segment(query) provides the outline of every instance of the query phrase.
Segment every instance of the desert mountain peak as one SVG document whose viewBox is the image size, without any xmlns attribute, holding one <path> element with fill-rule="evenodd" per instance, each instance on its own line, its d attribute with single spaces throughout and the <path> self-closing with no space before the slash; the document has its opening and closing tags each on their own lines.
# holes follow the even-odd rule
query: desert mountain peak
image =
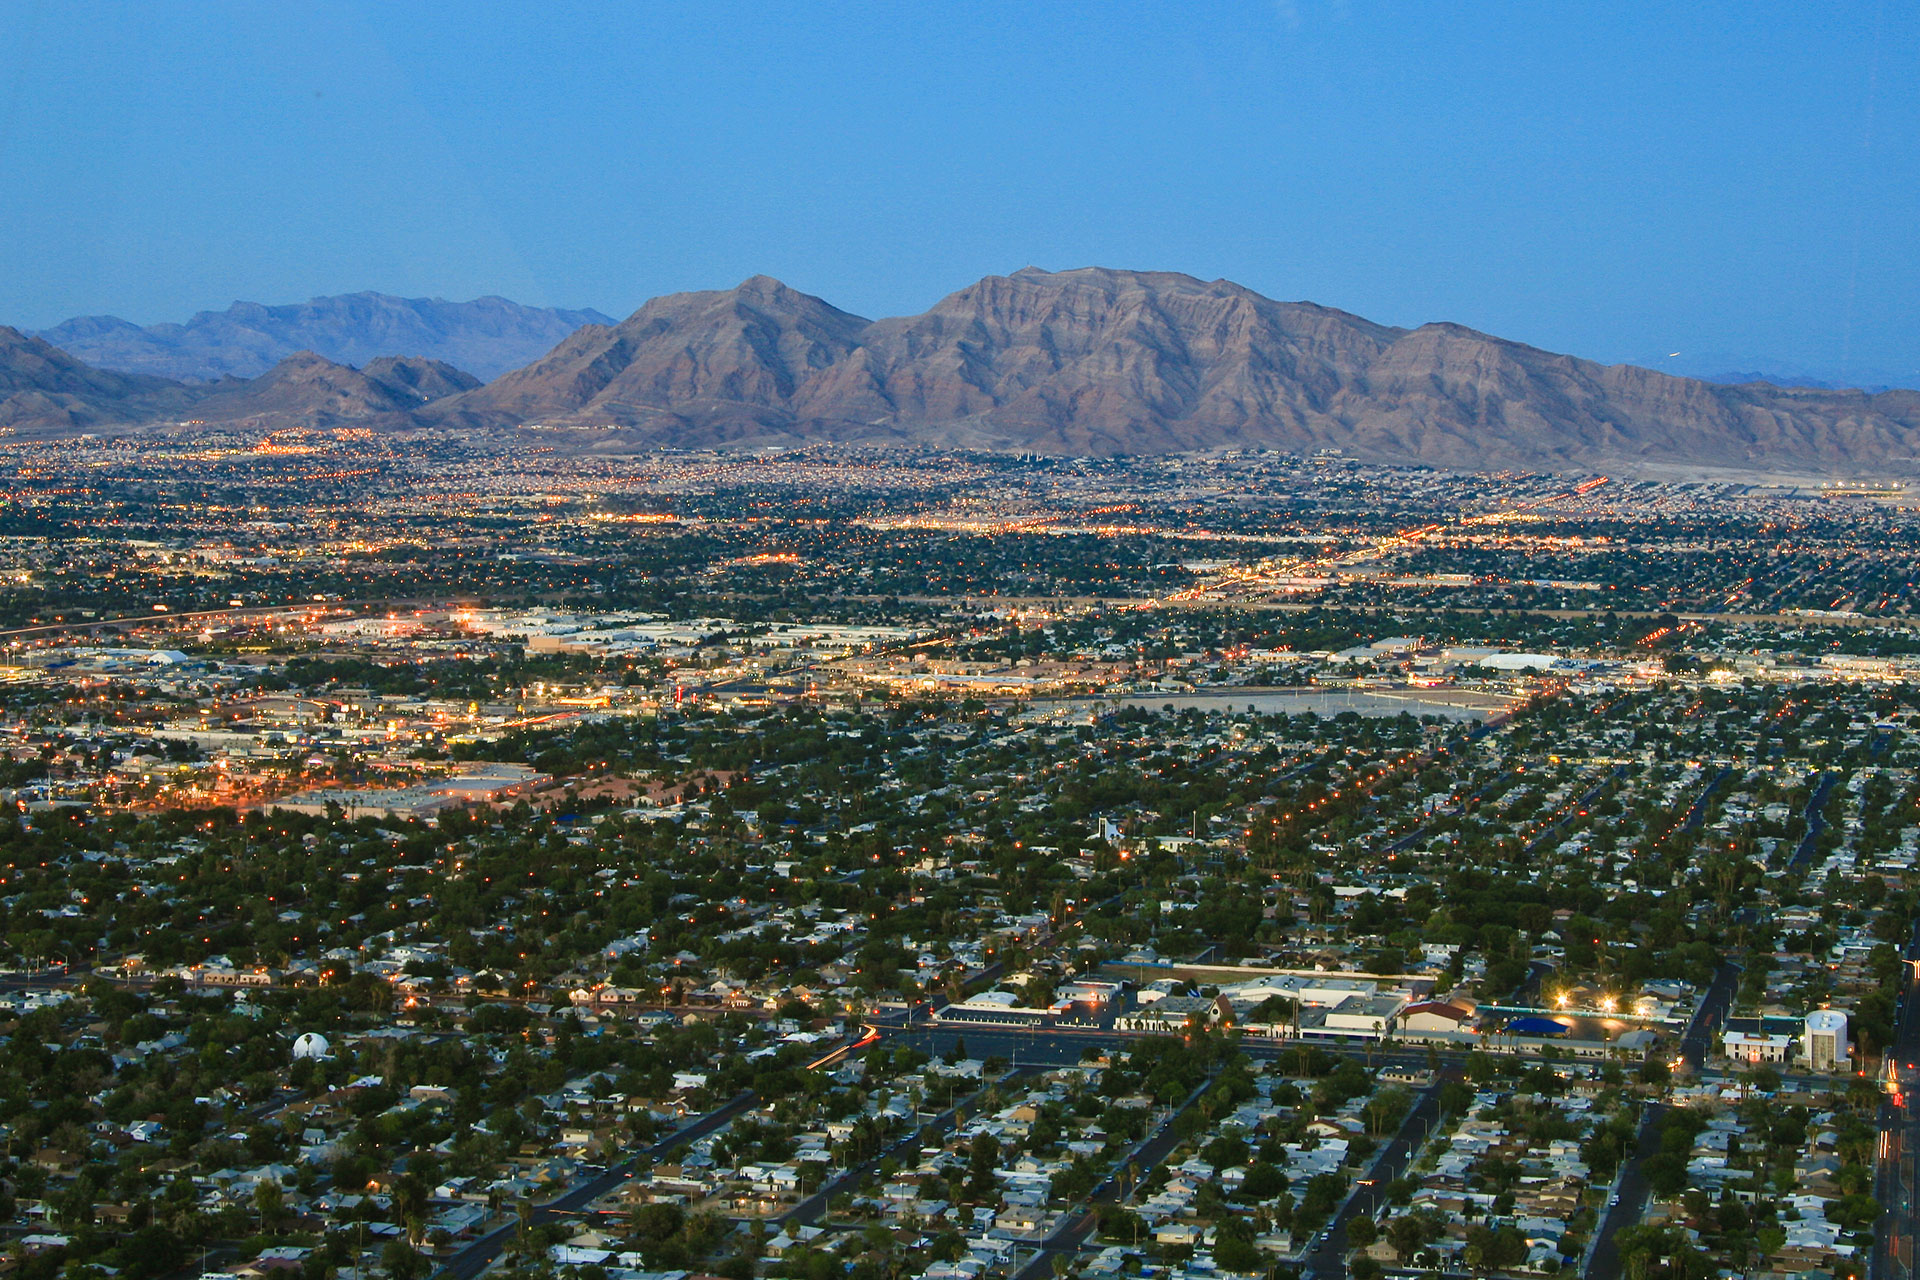
<svg viewBox="0 0 1920 1280">
<path fill-rule="evenodd" d="M 447 362 L 414 357 L 343 363 L 323 348 L 286 350 L 251 380 L 230 378 L 201 390 L 93 369 L 35 338 L 0 335 L 0 390 L 11 388 L 11 421 L 61 426 L 162 416 L 190 400 L 202 418 L 443 426 L 452 429 L 592 428 L 594 447 L 775 445 L 839 439 L 1107 456 L 1251 447 L 1466 469 L 1733 469 L 1811 472 L 1920 472 L 1920 394 L 1716 384 L 1544 351 L 1443 320 L 1403 330 L 1310 302 L 1279 302 L 1231 281 L 1098 267 L 1050 271 L 1030 266 L 970 283 L 919 314 L 871 321 L 761 274 L 728 288 L 657 296 L 617 323 L 604 318 L 572 327 L 537 358 L 482 385 Z M 348 294 L 327 307 L 382 318 L 407 300 Z M 113 322 L 76 324 L 87 333 L 120 334 Z"/>
</svg>

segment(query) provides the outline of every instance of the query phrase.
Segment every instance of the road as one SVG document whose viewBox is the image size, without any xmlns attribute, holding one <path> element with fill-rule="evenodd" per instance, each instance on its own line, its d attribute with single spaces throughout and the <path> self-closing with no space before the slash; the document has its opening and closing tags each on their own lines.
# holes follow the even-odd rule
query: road
<svg viewBox="0 0 1920 1280">
<path fill-rule="evenodd" d="M 907 1135 L 861 1164 L 845 1171 L 776 1219 L 779 1226 L 814 1222 L 822 1216 L 835 1195 L 857 1188 L 889 1157 L 907 1165 L 917 1163 L 919 1147 L 938 1142 L 951 1132 L 959 1109 L 971 1107 L 987 1090 L 982 1088 L 936 1115 L 923 1126 L 917 1126 Z M 1038 1072 L 1034 1069 L 1010 1073 L 994 1083 L 1006 1083 Z"/>
<path fill-rule="evenodd" d="M 1807 828 L 1803 838 L 1789 859 L 1788 870 L 1795 872 L 1804 872 L 1816 849 L 1819 838 L 1827 828 L 1823 810 L 1827 799 L 1838 780 L 1837 774 L 1823 773 L 1818 779 L 1804 813 Z"/>
<path fill-rule="evenodd" d="M 1906 945 L 1904 982 L 1896 1010 L 1896 1034 L 1889 1056 L 1897 1079 L 1897 1090 L 1884 1096 L 1878 1115 L 1880 1134 L 1876 1149 L 1874 1196 L 1884 1210 L 1873 1231 L 1875 1241 L 1869 1264 L 1869 1280 L 1906 1280 L 1913 1275 L 1916 1239 L 1920 1237 L 1920 1214 L 1915 1197 L 1920 1171 L 1920 1123 L 1912 1103 L 1912 1093 L 1920 1081 L 1920 923 Z"/>
<path fill-rule="evenodd" d="M 1089 1050 L 1106 1052 L 1129 1049 L 1147 1036 L 1143 1033 L 1120 1032 L 1105 1028 L 1038 1028 L 1030 1030 L 979 1024 L 968 1025 L 938 1024 L 892 1034 L 922 1052 L 949 1056 L 962 1041 L 967 1055 L 976 1059 L 1006 1058 L 1013 1067 L 1062 1067 L 1080 1064 Z M 1313 1046 L 1331 1053 L 1358 1058 L 1374 1069 L 1392 1067 L 1421 1071 L 1429 1070 L 1434 1064 L 1425 1047 L 1398 1046 L 1376 1049 L 1369 1056 L 1360 1045 L 1331 1042 Z M 1301 1041 L 1260 1036 L 1241 1036 L 1237 1046 L 1252 1059 L 1268 1062 L 1300 1051 Z M 1441 1054 L 1442 1061 L 1459 1057 L 1459 1051 Z"/>
<path fill-rule="evenodd" d="M 1461 1078 L 1458 1071 L 1450 1067 L 1437 1075 L 1432 1084 L 1420 1091 L 1397 1133 L 1379 1149 L 1366 1175 L 1356 1183 L 1325 1228 L 1316 1235 L 1309 1249 L 1300 1258 L 1301 1280 L 1345 1276 L 1346 1226 L 1360 1215 L 1375 1216 L 1386 1199 L 1386 1185 L 1401 1176 L 1440 1117 L 1439 1093 L 1447 1081 Z"/>
<path fill-rule="evenodd" d="M 1199 1084 L 1178 1107 L 1171 1110 L 1160 1125 L 1113 1165 L 1115 1171 L 1096 1187 L 1085 1202 L 1064 1215 L 1052 1233 L 1043 1240 L 1032 1258 L 1013 1274 L 1010 1280 L 1044 1280 L 1052 1275 L 1053 1258 L 1064 1255 L 1070 1259 L 1080 1251 L 1097 1224 L 1096 1205 L 1118 1202 L 1122 1188 L 1118 1175 L 1131 1166 L 1142 1174 L 1163 1162 L 1181 1140 L 1175 1130 L 1175 1120 L 1197 1101 L 1214 1082 L 1211 1076 Z"/>
<path fill-rule="evenodd" d="M 47 990 L 80 985 L 90 976 L 90 971 L 85 969 L 73 969 L 63 965 L 30 972 L 13 972 L 0 974 L 0 990 L 11 991 Z"/>
<path fill-rule="evenodd" d="M 588 1181 L 576 1183 L 559 1196 L 534 1207 L 531 1224 L 535 1227 L 562 1215 L 579 1212 L 629 1179 L 643 1159 L 650 1162 L 723 1127 L 756 1104 L 756 1097 L 745 1092 Z M 517 1219 L 486 1233 L 451 1256 L 436 1275 L 436 1280 L 470 1280 L 501 1254 L 520 1229 Z"/>
<path fill-rule="evenodd" d="M 1711 775 L 1680 825 L 1679 830 L 1685 832 L 1697 831 L 1704 822 L 1712 796 L 1731 774 L 1731 769 L 1721 767 Z"/>
<path fill-rule="evenodd" d="M 1715 1029 L 1724 1025 L 1738 987 L 1740 967 L 1730 961 L 1723 961 L 1705 993 L 1681 1041 L 1681 1056 L 1689 1067 L 1696 1073 L 1702 1070 L 1710 1049 Z"/>
<path fill-rule="evenodd" d="M 1869 1280 L 1902 1280 L 1911 1275 L 1915 1229 L 1913 1195 L 1912 1164 L 1916 1149 L 1912 1124 L 1903 1106 L 1896 1105 L 1890 1097 L 1882 1102 L 1879 1114 L 1880 1139 L 1877 1145 L 1873 1194 L 1883 1210 L 1874 1228 L 1874 1244 L 1869 1263 Z"/>
<path fill-rule="evenodd" d="M 434 609 L 452 607 L 451 603 L 417 599 L 301 601 L 207 609 L 157 612 L 88 619 L 75 619 L 55 623 L 0 629 L 0 640 L 56 633 L 88 633 L 110 628 L 151 624 L 171 624 L 287 614 L 348 611 L 364 609 L 414 607 Z"/>
<path fill-rule="evenodd" d="M 1621 1264 L 1615 1237 L 1621 1229 L 1639 1222 L 1648 1201 L 1649 1186 L 1644 1173 L 1644 1161 L 1660 1151 L 1654 1132 L 1665 1106 L 1649 1102 L 1644 1109 L 1636 1135 L 1636 1146 L 1620 1174 L 1614 1193 L 1617 1203 L 1610 1203 L 1599 1210 L 1595 1241 L 1582 1274 L 1583 1280 L 1619 1280 Z"/>
<path fill-rule="evenodd" d="M 1616 766 L 1571 803 L 1564 806 L 1557 817 L 1552 822 L 1537 833 L 1525 846 L 1527 853 L 1535 850 L 1577 818 L 1586 814 L 1590 806 L 1610 783 L 1625 776 L 1627 769 L 1626 764 Z M 1709 795 L 1713 784 L 1709 784 Z"/>
</svg>

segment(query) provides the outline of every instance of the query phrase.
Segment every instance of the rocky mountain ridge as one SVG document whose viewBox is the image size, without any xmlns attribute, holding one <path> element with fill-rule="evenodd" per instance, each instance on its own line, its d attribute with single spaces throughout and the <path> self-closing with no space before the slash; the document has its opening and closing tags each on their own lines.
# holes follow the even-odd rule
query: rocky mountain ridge
<svg viewBox="0 0 1920 1280">
<path fill-rule="evenodd" d="M 455 432 L 542 429 L 557 446 L 610 451 L 658 447 L 764 447 L 836 440 L 1108 456 L 1235 448 L 1338 452 L 1362 460 L 1488 470 L 1920 474 L 1920 394 L 1717 384 L 1547 352 L 1443 322 L 1402 330 L 1311 303 L 1275 301 L 1227 281 L 1093 268 L 1055 273 L 1032 268 L 975 282 L 917 315 L 870 321 L 761 275 L 732 288 L 656 297 L 619 324 L 588 324 L 570 332 L 541 357 L 482 385 L 444 366 L 347 369 L 313 355 L 288 360 L 257 379 L 205 385 L 90 383 L 72 368 L 53 380 L 69 390 L 20 389 L 0 405 L 0 422 L 136 421 L 191 403 L 198 418 L 268 423 L 361 421 L 387 428 L 432 427 Z"/>
<path fill-rule="evenodd" d="M 432 401 L 480 387 L 479 379 L 442 362 L 414 357 L 382 357 L 357 370 L 307 351 L 295 352 L 256 378 L 190 384 L 148 376 L 95 369 L 40 338 L 0 326 L 0 433 L 45 436 L 126 428 L 227 424 L 262 428 L 362 426 L 401 431 L 419 425 L 413 414 Z"/>
</svg>

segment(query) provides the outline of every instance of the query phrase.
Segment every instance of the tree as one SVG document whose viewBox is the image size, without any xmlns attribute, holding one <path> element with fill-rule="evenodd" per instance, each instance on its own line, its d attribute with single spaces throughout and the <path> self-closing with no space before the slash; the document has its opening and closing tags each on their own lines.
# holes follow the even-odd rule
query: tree
<svg viewBox="0 0 1920 1280">
<path fill-rule="evenodd" d="M 284 1194 L 278 1182 L 268 1179 L 263 1179 L 254 1186 L 253 1200 L 262 1230 L 270 1233 L 276 1228 L 284 1209 Z"/>
<path fill-rule="evenodd" d="M 1826 1211 L 1829 1220 L 1850 1230 L 1861 1230 L 1871 1225 L 1880 1215 L 1881 1207 L 1873 1197 L 1863 1194 L 1851 1194 L 1843 1197 Z"/>
<path fill-rule="evenodd" d="M 679 1205 L 668 1202 L 645 1204 L 633 1214 L 632 1223 L 635 1233 L 647 1242 L 657 1242 L 666 1240 L 680 1233 L 686 1222 L 686 1213 Z"/>
<path fill-rule="evenodd" d="M 1286 1176 L 1276 1165 L 1264 1160 L 1257 1160 L 1248 1166 L 1247 1174 L 1239 1189 L 1239 1197 L 1248 1200 L 1266 1200 L 1271 1199 L 1286 1190 L 1288 1183 Z"/>
<path fill-rule="evenodd" d="M 1363 1115 L 1368 1133 L 1376 1137 L 1383 1136 L 1398 1125 L 1411 1106 L 1412 1098 L 1406 1090 L 1396 1087 L 1390 1087 L 1381 1090 L 1363 1106 Z"/>
<path fill-rule="evenodd" d="M 1428 1221 L 1417 1215 L 1409 1214 L 1394 1218 L 1388 1224 L 1386 1234 L 1398 1260 L 1404 1265 L 1412 1262 L 1415 1256 L 1430 1238 Z"/>
<path fill-rule="evenodd" d="M 1348 1224 L 1346 1230 L 1347 1241 L 1350 1247 L 1358 1251 L 1365 1251 L 1378 1239 L 1378 1226 L 1374 1219 L 1365 1214 L 1358 1214 Z"/>
<path fill-rule="evenodd" d="M 134 1280 L 144 1280 L 148 1277 L 164 1276 L 181 1267 L 187 1260 L 186 1249 L 178 1235 L 162 1226 L 150 1225 L 141 1229 L 121 1244 L 119 1253 L 125 1260 L 121 1274 Z"/>
<path fill-rule="evenodd" d="M 421 1280 L 430 1268 L 428 1260 L 403 1239 L 396 1239 L 389 1242 L 382 1251 L 381 1258 L 382 1265 L 393 1280 Z"/>
<path fill-rule="evenodd" d="M 533 1222 L 534 1206 L 530 1193 L 524 1192 L 516 1199 L 515 1206 L 517 1225 L 517 1251 L 524 1253 L 529 1246 L 529 1233 Z"/>
<path fill-rule="evenodd" d="M 431 1194 L 423 1178 L 410 1170 L 396 1181 L 392 1189 L 392 1205 L 396 1224 L 407 1229 L 409 1241 L 416 1245 L 422 1237 L 424 1218 Z"/>
<path fill-rule="evenodd" d="M 1103 1202 L 1094 1208 L 1100 1237 L 1117 1242 L 1137 1245 L 1146 1233 L 1144 1221 L 1132 1211 L 1110 1203 Z"/>
<path fill-rule="evenodd" d="M 1528 1251 L 1526 1238 L 1516 1229 L 1508 1226 L 1493 1228 L 1481 1223 L 1468 1228 L 1463 1257 L 1471 1269 L 1507 1270 L 1516 1268 L 1525 1262 Z"/>
<path fill-rule="evenodd" d="M 969 1158 L 969 1177 L 967 1185 L 967 1194 L 975 1200 L 983 1200 L 991 1197 L 997 1188 L 997 1181 L 994 1175 L 1000 1159 L 1001 1149 L 997 1140 L 991 1134 L 982 1134 L 974 1139 Z"/>
<path fill-rule="evenodd" d="M 1216 1224 L 1213 1251 L 1216 1262 L 1224 1269 L 1236 1272 L 1257 1272 L 1261 1270 L 1264 1259 L 1253 1242 L 1253 1226 L 1246 1218 L 1235 1215 L 1220 1219 Z"/>
<path fill-rule="evenodd" d="M 1642 1166 L 1650 1186 L 1661 1199 L 1671 1199 L 1683 1190 L 1687 1182 L 1686 1162 L 1684 1156 L 1671 1152 L 1664 1151 L 1647 1159 Z"/>
<path fill-rule="evenodd" d="M 1201 1158 L 1218 1169 L 1228 1168 L 1247 1164 L 1250 1152 L 1246 1141 L 1237 1135 L 1224 1134 L 1211 1140 L 1202 1148 Z"/>
</svg>

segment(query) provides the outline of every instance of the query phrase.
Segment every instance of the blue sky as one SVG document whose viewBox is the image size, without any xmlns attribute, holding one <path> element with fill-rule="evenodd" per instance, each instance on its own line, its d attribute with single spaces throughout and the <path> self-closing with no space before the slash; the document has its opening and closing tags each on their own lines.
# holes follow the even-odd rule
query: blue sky
<svg viewBox="0 0 1920 1280">
<path fill-rule="evenodd" d="M 461 298 L 487 293 L 624 314 L 655 293 L 726 286 L 763 271 L 867 316 L 913 312 L 986 273 L 1095 264 L 1186 271 L 1407 326 L 1440 318 L 1591 358 L 1670 364 L 1735 359 L 1860 378 L 1914 377 L 1920 359 L 1920 9 L 1899 3 L 1453 4 L 1296 0 L 1284 3 L 464 4 L 12 3 L 0 47 L 0 322 L 42 327 L 74 314 L 111 313 L 150 323 L 245 298 L 272 303 L 359 289 Z"/>
</svg>

